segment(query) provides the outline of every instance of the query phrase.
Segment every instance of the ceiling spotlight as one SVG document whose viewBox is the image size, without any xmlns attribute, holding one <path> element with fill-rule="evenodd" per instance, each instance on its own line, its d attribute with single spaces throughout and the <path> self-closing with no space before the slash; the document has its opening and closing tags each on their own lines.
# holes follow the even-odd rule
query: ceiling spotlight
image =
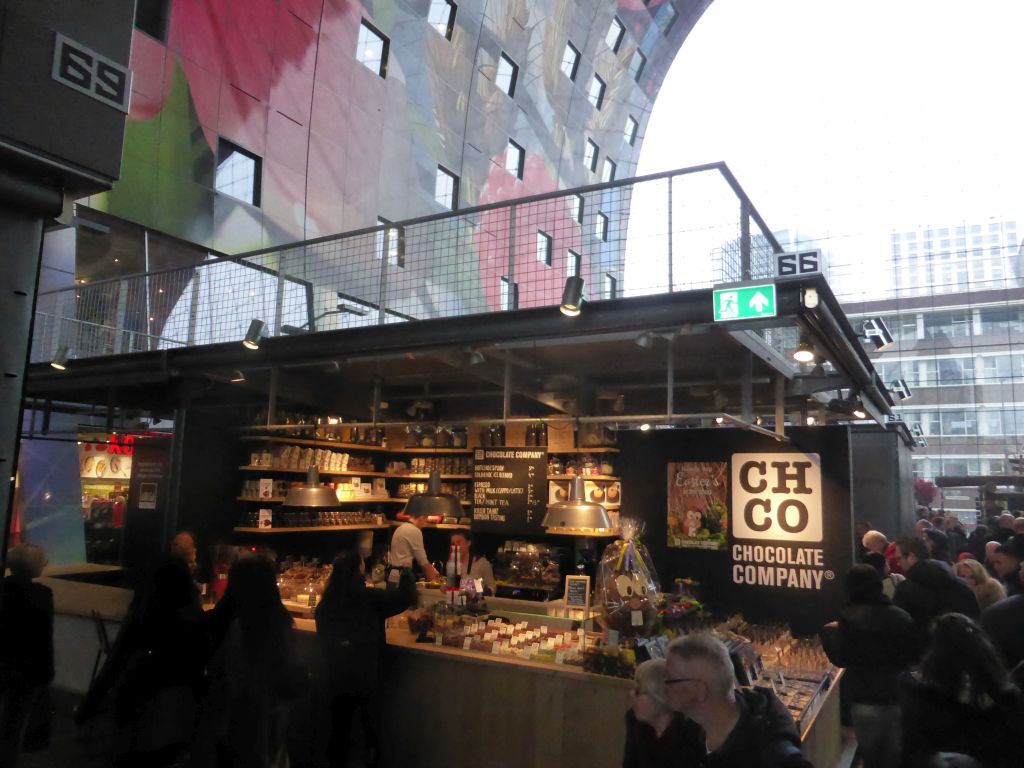
<svg viewBox="0 0 1024 768">
<path fill-rule="evenodd" d="M 471 349 L 467 349 L 466 356 L 466 361 L 469 366 L 474 366 L 485 362 L 486 360 L 485 356 L 478 350 Z"/>
<path fill-rule="evenodd" d="M 260 341 L 263 335 L 265 324 L 261 319 L 252 319 L 243 341 L 243 346 L 251 350 L 258 350 Z"/>
<path fill-rule="evenodd" d="M 654 335 L 649 332 L 643 332 L 634 339 L 636 345 L 644 349 L 648 349 L 652 347 L 654 343 Z"/>
<path fill-rule="evenodd" d="M 858 397 L 855 393 L 850 398 L 846 399 L 835 398 L 830 401 L 827 407 L 834 412 L 846 415 L 859 420 L 863 420 L 868 418 L 867 413 Z"/>
<path fill-rule="evenodd" d="M 232 374 L 230 379 L 231 383 L 241 383 L 246 381 L 244 373 L 240 370 L 235 370 Z"/>
<path fill-rule="evenodd" d="M 759 415 L 755 417 L 755 422 L 754 422 L 756 426 L 760 426 L 763 424 L 763 420 L 761 416 Z"/>
<path fill-rule="evenodd" d="M 723 416 L 718 416 L 716 417 L 715 418 L 715 423 L 719 425 L 723 424 L 725 420 Z"/>
<path fill-rule="evenodd" d="M 807 416 L 805 421 L 807 426 L 814 426 L 816 423 L 816 418 L 813 416 Z"/>
<path fill-rule="evenodd" d="M 863 335 L 862 337 L 872 342 L 876 350 L 880 351 L 886 349 L 894 343 L 894 338 L 881 317 L 867 318 L 863 324 Z"/>
<path fill-rule="evenodd" d="M 643 423 L 639 426 L 640 431 L 646 432 L 650 430 L 652 426 L 648 423 Z"/>
<path fill-rule="evenodd" d="M 580 314 L 583 297 L 584 279 L 578 276 L 571 276 L 566 279 L 560 309 L 561 313 L 567 316 L 574 317 Z"/>
<path fill-rule="evenodd" d="M 904 379 L 900 378 L 891 382 L 891 390 L 901 401 L 909 399 L 913 396 L 912 390 Z"/>
<path fill-rule="evenodd" d="M 69 349 L 67 345 L 62 345 L 59 348 L 55 356 L 51 361 L 50 366 L 59 371 L 63 371 L 66 370 L 69 357 Z"/>
<path fill-rule="evenodd" d="M 815 351 L 813 345 L 809 342 L 802 339 L 798 346 L 793 353 L 793 359 L 801 363 L 811 363 L 815 358 Z"/>
</svg>

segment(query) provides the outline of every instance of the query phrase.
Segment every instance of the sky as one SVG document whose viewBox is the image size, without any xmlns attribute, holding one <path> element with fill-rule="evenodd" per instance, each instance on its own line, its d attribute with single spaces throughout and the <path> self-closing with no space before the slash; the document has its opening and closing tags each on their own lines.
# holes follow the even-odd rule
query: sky
<svg viewBox="0 0 1024 768">
<path fill-rule="evenodd" d="M 816 237 L 841 260 L 884 259 L 889 233 L 924 226 L 1017 217 L 1024 206 L 1024 109 L 1021 86 L 1020 34 L 1024 27 L 1024 3 L 1017 0 L 980 0 L 970 3 L 941 0 L 896 0 L 854 3 L 831 0 L 714 0 L 680 49 L 656 101 L 642 147 L 637 175 L 725 160 L 772 230 L 795 229 Z"/>
</svg>

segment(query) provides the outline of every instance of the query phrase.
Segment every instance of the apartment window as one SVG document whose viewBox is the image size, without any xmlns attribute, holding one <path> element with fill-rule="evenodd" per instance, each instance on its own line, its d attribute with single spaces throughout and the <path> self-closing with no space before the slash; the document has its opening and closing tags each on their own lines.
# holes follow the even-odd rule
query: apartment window
<svg viewBox="0 0 1024 768">
<path fill-rule="evenodd" d="M 458 199 L 458 187 L 459 181 L 457 176 L 443 167 L 438 165 L 435 184 L 435 200 L 446 209 L 451 210 L 456 210 Z"/>
<path fill-rule="evenodd" d="M 552 260 L 553 240 L 552 236 L 539 229 L 537 232 L 537 261 L 548 266 L 552 266 Z"/>
<path fill-rule="evenodd" d="M 631 116 L 627 116 L 624 132 L 624 138 L 627 144 L 631 146 L 635 146 L 635 141 L 637 137 L 639 125 L 637 120 Z"/>
<path fill-rule="evenodd" d="M 404 238 L 398 228 L 393 226 L 391 222 L 386 219 L 378 217 L 377 225 L 384 228 L 376 235 L 376 258 L 381 258 L 382 254 L 386 254 L 387 264 L 395 267 L 404 268 Z"/>
<path fill-rule="evenodd" d="M 614 17 L 607 33 L 606 38 L 606 43 L 613 53 L 617 53 L 624 37 L 625 28 L 621 21 L 616 17 Z"/>
<path fill-rule="evenodd" d="M 452 39 L 457 9 L 456 3 L 451 0 L 432 0 L 428 14 L 428 22 L 436 31 L 448 40 Z"/>
<path fill-rule="evenodd" d="M 510 281 L 507 276 L 501 276 L 500 281 L 500 298 L 502 310 L 511 310 L 517 308 L 518 288 L 517 283 Z"/>
<path fill-rule="evenodd" d="M 613 275 L 605 273 L 603 281 L 603 288 L 602 297 L 608 299 L 613 299 L 616 297 L 617 287 L 617 280 Z"/>
<path fill-rule="evenodd" d="M 617 164 L 608 157 L 606 157 L 605 163 L 603 168 L 601 177 L 603 182 L 612 182 L 615 178 L 617 168 Z"/>
<path fill-rule="evenodd" d="M 387 38 L 364 19 L 361 23 L 358 39 L 356 59 L 382 78 L 386 77 L 389 43 Z"/>
<path fill-rule="evenodd" d="M 166 42 L 170 0 L 137 0 L 135 11 L 134 24 L 135 28 L 160 41 Z"/>
<path fill-rule="evenodd" d="M 508 95 L 514 97 L 519 67 L 506 54 L 502 53 L 499 58 L 495 81 L 498 87 Z"/>
<path fill-rule="evenodd" d="M 505 167 L 508 172 L 521 180 L 524 174 L 525 152 L 523 148 L 514 141 L 510 139 L 508 143 L 505 160 Z"/>
<path fill-rule="evenodd" d="M 566 272 L 566 277 L 579 276 L 581 272 L 582 262 L 581 254 L 571 249 L 567 249 Z"/>
<path fill-rule="evenodd" d="M 629 67 L 629 71 L 634 81 L 639 82 L 646 65 L 646 58 L 642 52 L 638 49 L 634 53 L 630 61 Z"/>
<path fill-rule="evenodd" d="M 215 177 L 215 186 L 216 190 L 254 206 L 260 206 L 261 158 L 239 147 L 224 139 L 220 139 L 218 147 L 218 162 Z"/>
<path fill-rule="evenodd" d="M 609 220 L 608 216 L 600 212 L 598 212 L 595 219 L 594 236 L 602 241 L 607 241 L 609 237 Z"/>
<path fill-rule="evenodd" d="M 597 144 L 590 139 L 586 139 L 585 143 L 584 164 L 591 172 L 596 172 L 599 153 L 599 148 Z"/>
<path fill-rule="evenodd" d="M 580 52 L 571 42 L 567 42 L 563 56 L 561 66 L 562 71 L 571 81 L 575 81 L 578 70 L 580 56 Z"/>
<path fill-rule="evenodd" d="M 591 82 L 588 95 L 589 102 L 597 109 L 600 110 L 603 104 L 606 85 L 602 78 L 595 74 Z"/>
<path fill-rule="evenodd" d="M 678 13 L 674 6 L 670 3 L 664 4 L 660 13 L 657 18 L 657 25 L 666 36 L 675 24 L 678 17 Z"/>
<path fill-rule="evenodd" d="M 582 194 L 574 194 L 569 200 L 570 207 L 572 211 L 574 220 L 578 223 L 582 225 L 584 212 L 584 199 Z"/>
</svg>

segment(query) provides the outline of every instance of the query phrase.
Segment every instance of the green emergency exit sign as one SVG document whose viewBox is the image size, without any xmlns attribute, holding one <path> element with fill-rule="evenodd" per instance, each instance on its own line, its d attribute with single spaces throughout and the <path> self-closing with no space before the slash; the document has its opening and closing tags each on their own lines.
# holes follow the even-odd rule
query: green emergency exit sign
<svg viewBox="0 0 1024 768">
<path fill-rule="evenodd" d="M 745 320 L 772 317 L 776 316 L 776 289 L 773 283 L 718 289 L 713 290 L 714 310 L 714 321 Z"/>
</svg>

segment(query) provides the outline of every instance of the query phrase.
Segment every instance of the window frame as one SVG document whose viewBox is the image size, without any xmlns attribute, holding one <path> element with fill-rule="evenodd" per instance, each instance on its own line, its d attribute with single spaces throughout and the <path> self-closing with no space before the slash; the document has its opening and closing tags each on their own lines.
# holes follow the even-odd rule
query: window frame
<svg viewBox="0 0 1024 768">
<path fill-rule="evenodd" d="M 458 210 L 459 192 L 459 177 L 447 168 L 438 163 L 435 178 L 435 187 L 434 198 L 436 202 L 447 210 L 453 211 Z M 438 183 L 443 177 L 451 181 L 451 188 L 450 192 L 451 198 L 450 204 L 447 204 L 440 199 L 438 192 Z"/>
<path fill-rule="evenodd" d="M 588 90 L 587 96 L 588 100 L 596 110 L 600 111 L 602 109 L 607 86 L 606 82 L 595 71 Z M 594 93 L 595 85 L 597 88 L 597 94 Z"/>
<path fill-rule="evenodd" d="M 404 233 L 402 229 L 395 226 L 393 222 L 383 217 L 377 216 L 377 225 L 385 228 L 377 234 L 376 240 L 375 257 L 379 260 L 381 259 L 385 243 L 387 244 L 387 259 L 385 263 L 390 267 L 405 268 Z"/>
<path fill-rule="evenodd" d="M 536 243 L 537 249 L 536 253 L 538 262 L 550 268 L 553 263 L 553 247 L 554 241 L 553 236 L 538 227 Z"/>
<path fill-rule="evenodd" d="M 620 49 L 625 36 L 625 26 L 618 16 L 614 16 L 605 37 L 605 41 L 611 51 L 617 54 Z M 618 30 L 612 41 L 612 32 L 617 29 Z"/>
<path fill-rule="evenodd" d="M 515 96 L 519 70 L 519 65 L 502 50 L 499 56 L 495 73 L 495 85 L 510 98 L 514 98 Z M 511 70 L 508 76 L 508 88 L 504 88 L 498 79 L 503 77 L 502 72 L 502 64 L 506 63 Z"/>
<path fill-rule="evenodd" d="M 505 170 L 515 176 L 518 180 L 522 180 L 524 176 L 525 162 L 525 149 L 511 138 L 509 138 L 506 151 Z M 509 152 L 516 152 L 517 160 L 515 171 L 509 168 Z"/>
<path fill-rule="evenodd" d="M 389 57 L 390 39 L 365 18 L 361 18 L 359 34 L 357 40 L 356 60 L 368 70 L 376 73 L 381 79 L 386 79 Z M 370 61 L 363 58 L 361 53 L 366 49 L 362 38 L 364 31 L 377 37 L 381 43 L 381 58 L 376 69 L 370 66 Z"/>
<path fill-rule="evenodd" d="M 584 164 L 592 173 L 596 173 L 597 169 L 600 152 L 600 147 L 589 137 L 585 139 Z M 588 153 L 590 156 L 588 160 Z"/>
<path fill-rule="evenodd" d="M 261 207 L 262 169 L 262 157 L 238 145 L 222 136 L 218 136 L 218 146 L 214 176 L 214 188 L 216 192 L 257 208 Z M 252 200 L 247 200 L 221 188 L 218 182 L 218 177 L 222 165 L 230 156 L 237 153 L 253 161 L 254 167 L 252 193 Z M 230 152 L 225 155 L 224 148 L 229 148 Z"/>
<path fill-rule="evenodd" d="M 579 276 L 582 270 L 582 254 L 571 248 L 567 248 L 566 259 L 567 257 L 566 278 L 570 277 Z"/>
<path fill-rule="evenodd" d="M 571 41 L 567 40 L 560 67 L 562 72 L 566 75 L 571 82 L 575 82 L 578 72 L 581 53 Z M 570 71 L 566 71 L 567 59 L 567 55 L 571 52 L 574 57 L 570 67 Z"/>
<path fill-rule="evenodd" d="M 635 146 L 635 142 L 638 136 L 639 127 L 639 123 L 631 114 L 627 115 L 626 128 L 624 135 L 626 142 L 629 146 Z"/>
<path fill-rule="evenodd" d="M 635 82 L 639 83 L 641 77 L 646 68 L 647 58 L 638 47 L 630 59 L 629 70 L 632 74 L 632 78 Z M 636 62 L 639 57 L 639 66 L 636 66 Z"/>
<path fill-rule="evenodd" d="M 606 156 L 604 164 L 602 168 L 601 176 L 602 182 L 609 183 L 615 180 L 617 169 L 617 163 L 608 156 Z"/>
<path fill-rule="evenodd" d="M 428 24 L 440 34 L 448 41 L 452 40 L 458 7 L 454 0 L 431 0 L 428 10 Z M 430 18 L 435 9 L 439 9 L 444 5 L 448 6 L 448 11 L 447 20 L 444 25 L 444 31 L 442 31 L 440 24 Z"/>
</svg>

